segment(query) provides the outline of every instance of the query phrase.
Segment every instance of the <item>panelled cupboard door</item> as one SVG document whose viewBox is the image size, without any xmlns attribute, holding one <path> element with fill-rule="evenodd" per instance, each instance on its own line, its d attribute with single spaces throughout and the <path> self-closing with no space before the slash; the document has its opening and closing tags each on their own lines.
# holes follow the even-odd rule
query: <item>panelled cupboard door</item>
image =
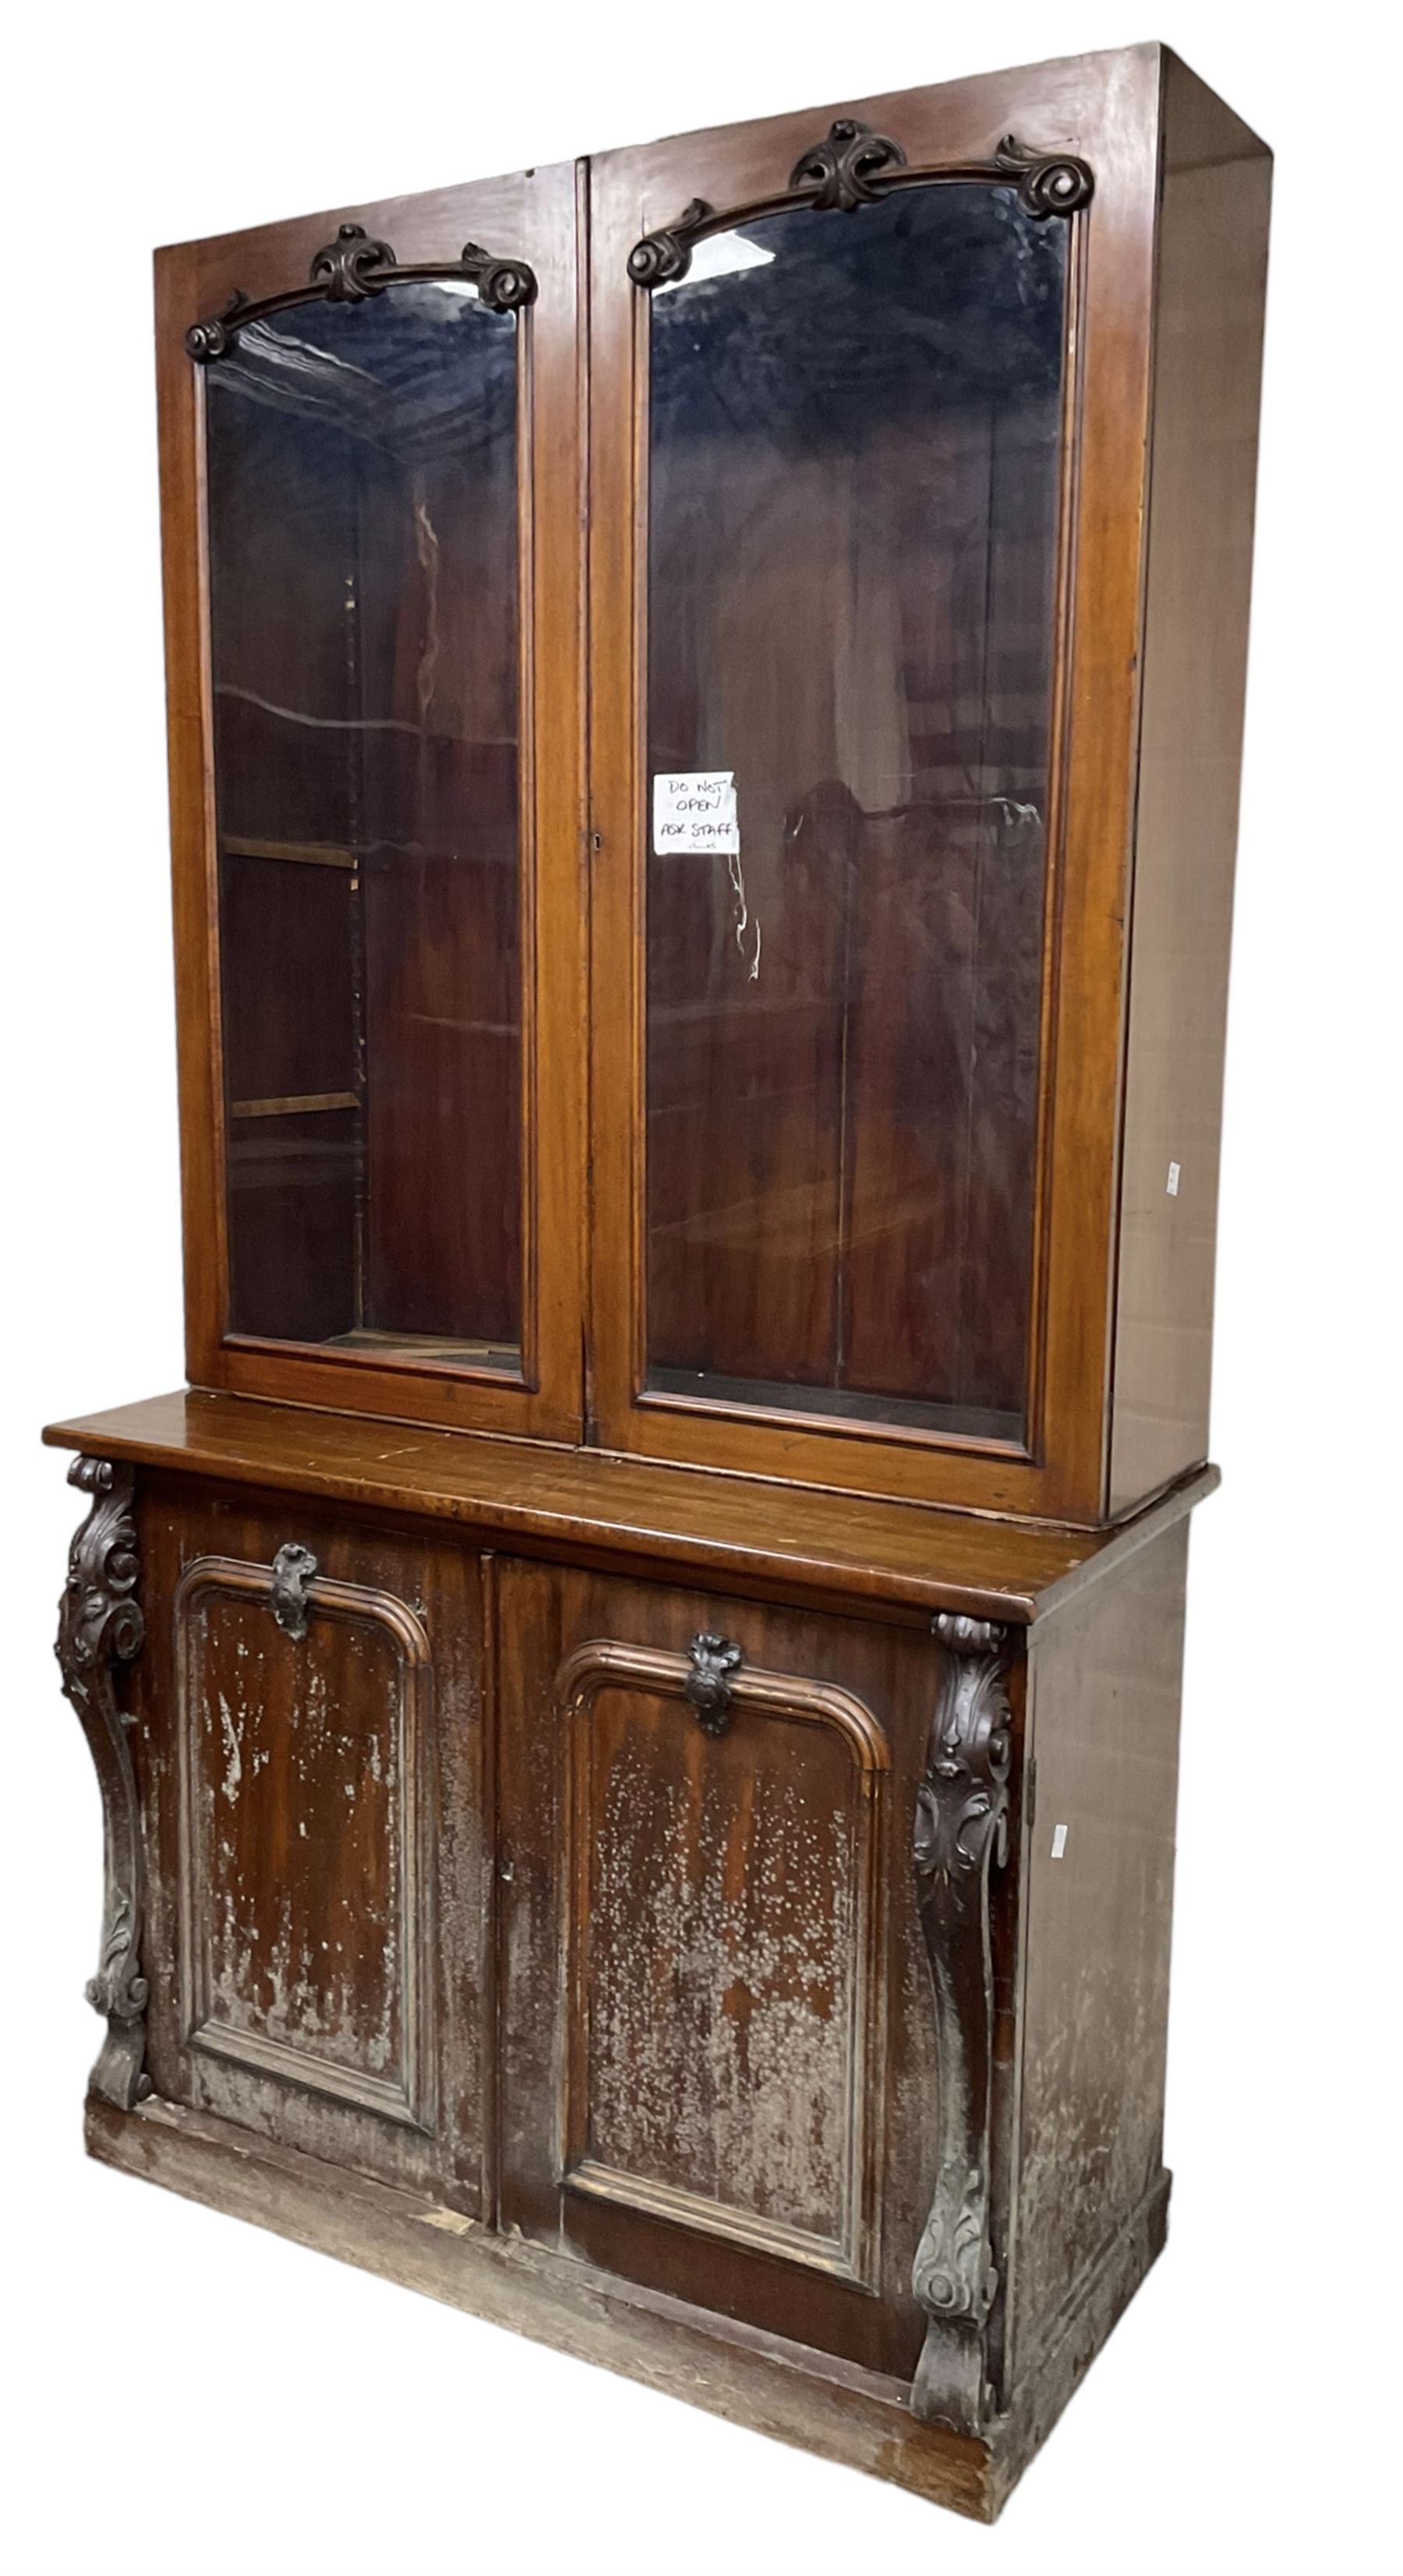
<svg viewBox="0 0 1403 2576">
<path fill-rule="evenodd" d="M 156 262 L 191 1379 L 207 1386 L 481 1428 L 569 1437 L 579 1427 L 582 1210 L 582 786 L 575 174 L 561 166 L 168 250 Z"/>
<path fill-rule="evenodd" d="M 626 2278 L 874 2368 L 910 2376 L 922 2346 L 910 2272 L 940 2158 L 933 2003 L 910 1862 L 914 1808 L 941 1657 L 928 1635 L 612 1578 L 505 1561 L 496 1589 L 501 1761 L 500 2137 L 502 2222 Z"/>
<path fill-rule="evenodd" d="M 490 2065 L 485 2040 L 491 1874 L 485 1850 L 480 1561 L 456 1545 L 347 1527 L 299 1498 L 222 1502 L 153 1480 L 141 1500 L 140 1541 L 147 1599 L 167 1607 L 148 1627 L 131 1728 L 148 1857 L 149 2066 L 157 2096 L 214 2113 L 327 2161 L 430 2192 L 475 2216 L 487 2214 Z"/>
<path fill-rule="evenodd" d="M 1161 57 L 1152 46 L 699 134 L 604 156 L 591 165 L 591 760 L 595 1014 L 593 1304 L 597 1416 L 605 1445 L 856 1488 L 1095 1520 L 1101 1513 Z"/>
</svg>

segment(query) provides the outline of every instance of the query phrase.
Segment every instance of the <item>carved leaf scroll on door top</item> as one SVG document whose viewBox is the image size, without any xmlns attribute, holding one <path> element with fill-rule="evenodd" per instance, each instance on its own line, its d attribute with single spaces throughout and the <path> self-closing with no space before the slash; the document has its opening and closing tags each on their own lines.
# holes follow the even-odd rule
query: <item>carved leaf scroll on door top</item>
<svg viewBox="0 0 1403 2576">
<path fill-rule="evenodd" d="M 567 1738 L 567 2021 L 562 2153 L 565 2191 L 872 2287 L 877 2285 L 884 2007 L 880 1933 L 887 1742 L 872 1713 L 846 1690 L 749 1665 L 732 1641 L 704 1634 L 686 1654 L 613 1641 L 585 1643 L 559 1669 L 553 1695 Z"/>
</svg>

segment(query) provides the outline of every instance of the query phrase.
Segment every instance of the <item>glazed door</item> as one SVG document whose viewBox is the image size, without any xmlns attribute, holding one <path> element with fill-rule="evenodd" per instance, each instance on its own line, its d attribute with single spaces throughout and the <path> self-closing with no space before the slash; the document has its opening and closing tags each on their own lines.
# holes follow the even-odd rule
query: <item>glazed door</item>
<svg viewBox="0 0 1403 2576">
<path fill-rule="evenodd" d="M 234 1502 L 144 1482 L 139 1536 L 148 1599 L 167 1608 L 149 1627 L 132 1703 L 147 1862 L 148 2063 L 156 2094 L 352 2169 L 420 2190 L 478 2217 L 490 2209 L 488 2008 L 491 1872 L 486 1833 L 480 1561 L 457 1545 L 354 1527 L 296 1497 Z"/>
<path fill-rule="evenodd" d="M 191 1377 L 205 1384 L 482 1427 L 569 1434 L 580 1415 L 580 723 L 574 179 L 559 168 L 162 254 L 160 317 L 179 947 L 183 990 Z"/>
<path fill-rule="evenodd" d="M 508 1562 L 499 1569 L 496 1618 L 501 1756 L 501 2221 L 625 2277 L 881 2369 L 909 2376 L 922 2342 L 910 2271 L 938 2160 L 933 2014 L 909 1862 L 910 1821 L 938 1659 L 927 1636 L 581 1573 Z"/>
<path fill-rule="evenodd" d="M 829 118 L 802 115 L 609 156 L 592 166 L 592 739 L 596 940 L 594 1300 L 599 1427 L 606 1443 L 655 1454 L 999 1508 L 1099 1511 L 1119 1025 L 1117 919 L 1123 895 L 1132 714 L 1095 685 L 1107 656 L 1134 668 L 1155 94 L 1118 59 L 907 94 Z M 1077 620 L 1082 580 L 1098 621 Z"/>
</svg>

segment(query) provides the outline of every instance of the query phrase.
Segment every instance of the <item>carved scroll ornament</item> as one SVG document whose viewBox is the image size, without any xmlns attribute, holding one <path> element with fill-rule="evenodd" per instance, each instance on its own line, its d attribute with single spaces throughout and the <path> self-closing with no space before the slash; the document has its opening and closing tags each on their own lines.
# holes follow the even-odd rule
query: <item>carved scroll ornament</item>
<svg viewBox="0 0 1403 2576">
<path fill-rule="evenodd" d="M 82 1723 L 98 1775 L 104 1824 L 104 1897 L 101 1953 L 97 1972 L 87 1987 L 88 2000 L 107 2019 L 108 2033 L 90 2078 L 90 2090 L 122 2109 L 131 2109 L 151 2088 L 143 2069 L 148 1985 L 139 1968 L 144 1908 L 144 1867 L 139 1806 L 125 1719 L 117 1706 L 113 1667 L 139 1653 L 145 1624 L 136 1595 L 139 1567 L 132 1503 L 134 1480 L 132 1468 L 80 1455 L 70 1467 L 68 1481 L 93 1497 L 91 1511 L 72 1542 L 56 1647 L 64 1689 Z"/>
<path fill-rule="evenodd" d="M 678 282 L 688 274 L 695 246 L 707 236 L 804 204 L 817 212 L 841 211 L 850 215 L 900 187 L 961 182 L 1013 186 L 1023 212 L 1037 221 L 1056 216 L 1068 218 L 1090 203 L 1095 185 L 1091 165 L 1067 151 L 1041 151 L 1008 134 L 1001 138 L 991 158 L 913 168 L 900 144 L 851 118 L 835 119 L 827 136 L 799 156 L 785 190 L 723 211 L 696 197 L 673 222 L 641 237 L 628 254 L 627 273 L 634 284 L 645 290 Z"/>
<path fill-rule="evenodd" d="M 990 2239 L 989 2144 L 994 2006 L 989 1893 L 990 1870 L 1006 1861 L 1011 1735 L 1004 1657 L 1007 1630 L 990 1623 L 940 1613 L 933 1624 L 948 1657 L 931 1729 L 924 1775 L 917 1794 L 913 1854 L 917 1896 L 934 1992 L 938 2056 L 938 2169 L 933 2200 L 913 2265 L 913 2291 L 929 2320 L 910 2402 L 916 2416 L 977 2433 L 988 2415 L 984 2331 L 998 2284 Z"/>
<path fill-rule="evenodd" d="M 688 274 L 694 243 L 718 221 L 715 208 L 705 199 L 693 198 L 674 223 L 642 238 L 630 251 L 626 267 L 633 284 L 646 289 L 674 282 Z"/>
<path fill-rule="evenodd" d="M 361 302 L 403 282 L 465 281 L 475 287 L 479 301 L 496 312 L 519 312 L 536 300 L 536 274 L 522 258 L 494 255 L 472 241 L 465 245 L 457 262 L 400 263 L 389 244 L 367 236 L 363 226 L 350 221 L 339 226 L 337 237 L 314 254 L 307 284 L 252 301 L 237 289 L 220 313 L 192 325 L 185 338 L 186 351 L 196 363 L 209 364 L 225 356 L 246 326 L 312 301 Z"/>
<path fill-rule="evenodd" d="M 879 135 L 853 119 L 835 120 L 826 139 L 803 153 L 790 175 L 789 190 L 806 194 L 816 211 L 839 210 L 852 213 L 860 204 L 875 202 L 879 191 L 873 183 L 883 172 L 906 167 L 907 155 L 891 138 Z"/>
<path fill-rule="evenodd" d="M 1001 139 L 994 157 L 994 170 L 1003 178 L 1016 182 L 1019 204 L 1036 221 L 1052 216 L 1069 217 L 1090 203 L 1094 190 L 1094 176 L 1089 164 L 1071 153 L 1046 153 L 1024 144 L 1010 134 Z"/>
</svg>

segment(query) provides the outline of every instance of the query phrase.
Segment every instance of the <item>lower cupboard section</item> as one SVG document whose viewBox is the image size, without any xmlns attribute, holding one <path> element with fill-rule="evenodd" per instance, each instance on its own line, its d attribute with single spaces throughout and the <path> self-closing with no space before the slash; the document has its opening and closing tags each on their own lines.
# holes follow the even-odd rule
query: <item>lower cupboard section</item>
<svg viewBox="0 0 1403 2576">
<path fill-rule="evenodd" d="M 300 1500 L 194 1495 L 151 1478 L 139 1507 L 148 1644 L 130 1672 L 131 1730 L 150 1865 L 144 1946 L 150 1989 L 146 2067 L 157 2095 L 378 2180 L 411 2188 L 636 2283 L 909 2380 L 924 2332 L 910 2277 L 942 2154 L 935 2008 L 910 1859 L 915 1804 L 944 1657 L 926 1629 L 833 1617 L 484 1553 L 435 1534 L 361 1526 Z M 996 1922 L 1003 2082 L 1010 2046 L 1011 1877 Z M 990 2180 L 990 2239 L 1003 2237 L 1002 2174 Z"/>
<path fill-rule="evenodd" d="M 94 1509 L 75 1541 L 59 1651 L 99 1768 L 108 1836 L 104 1955 L 92 1997 L 110 2027 L 93 2079 L 94 2152 L 189 2189 L 237 2153 L 262 2156 L 325 2240 L 339 2175 L 348 2244 L 363 2214 L 517 2250 L 533 2322 L 553 2283 L 612 2284 L 624 2311 L 796 2357 L 946 2436 L 991 2443 L 1064 2397 L 1163 2238 L 1162 2100 L 1185 1541 L 1182 1523 L 1035 1630 L 969 1618 L 849 1617 L 623 1573 L 509 1556 L 444 1529 L 81 1460 Z M 469 2264 L 475 2305 L 499 2275 Z M 385 2267 L 423 2287 L 403 2249 Z M 195 2194 L 242 2207 L 231 2183 Z"/>
</svg>

